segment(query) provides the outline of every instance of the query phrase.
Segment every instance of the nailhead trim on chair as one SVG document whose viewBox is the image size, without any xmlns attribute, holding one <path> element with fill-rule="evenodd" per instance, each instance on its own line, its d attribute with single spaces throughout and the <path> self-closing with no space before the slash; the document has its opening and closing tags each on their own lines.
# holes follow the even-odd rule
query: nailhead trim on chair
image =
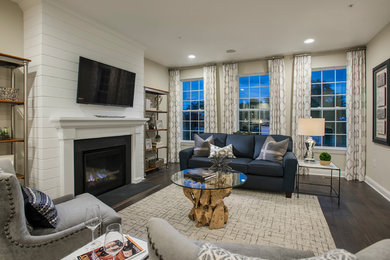
<svg viewBox="0 0 390 260">
<path fill-rule="evenodd" d="M 85 229 L 87 228 L 85 227 L 84 227 L 72 233 L 66 235 L 57 239 L 50 240 L 40 244 L 23 244 L 19 242 L 14 240 L 9 231 L 9 227 L 11 222 L 15 216 L 16 212 L 15 211 L 15 207 L 12 194 L 13 195 L 11 187 L 10 178 L 5 178 L 7 179 L 0 179 L 0 182 L 5 182 L 6 188 L 8 192 L 8 197 L 10 209 L 10 213 L 6 223 L 4 225 L 4 232 L 6 236 L 10 243 L 20 247 L 23 248 L 32 248 L 44 246 L 58 241 L 69 237 L 80 232 Z"/>
<path fill-rule="evenodd" d="M 158 251 L 159 250 L 155 247 L 155 243 L 151 240 L 150 232 L 149 234 L 149 229 L 147 226 L 147 232 L 148 240 L 157 257 L 161 260 L 163 260 L 162 254 L 161 256 Z"/>
</svg>

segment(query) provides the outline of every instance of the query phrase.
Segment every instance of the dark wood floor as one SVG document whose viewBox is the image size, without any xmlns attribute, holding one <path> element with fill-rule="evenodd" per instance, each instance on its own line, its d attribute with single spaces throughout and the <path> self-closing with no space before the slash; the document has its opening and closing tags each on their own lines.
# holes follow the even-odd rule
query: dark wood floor
<svg viewBox="0 0 390 260">
<path fill-rule="evenodd" d="M 390 203 L 369 186 L 365 183 L 351 182 L 341 179 L 341 203 L 339 207 L 337 204 L 337 199 L 319 196 L 319 201 L 324 214 L 337 247 L 342 248 L 354 253 L 382 239 L 390 238 Z M 163 169 L 149 173 L 146 177 L 146 181 L 159 185 L 153 189 L 134 196 L 126 206 L 131 204 L 171 184 L 170 180 L 170 176 L 180 169 L 178 164 L 170 164 L 168 169 Z M 329 183 L 329 178 L 322 176 L 305 176 L 300 179 L 305 182 L 325 183 Z M 319 186 L 301 186 L 301 190 L 309 191 L 317 191 Z"/>
</svg>

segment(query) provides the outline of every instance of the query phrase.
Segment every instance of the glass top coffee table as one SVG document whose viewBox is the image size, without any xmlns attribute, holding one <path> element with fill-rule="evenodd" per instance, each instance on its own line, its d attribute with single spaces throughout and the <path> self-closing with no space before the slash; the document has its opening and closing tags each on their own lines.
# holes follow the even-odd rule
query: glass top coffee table
<svg viewBox="0 0 390 260">
<path fill-rule="evenodd" d="M 193 203 L 193 207 L 188 215 L 190 219 L 196 221 L 196 226 L 199 227 L 207 225 L 212 229 L 223 228 L 228 219 L 228 209 L 222 200 L 231 194 L 233 188 L 244 184 L 248 177 L 243 173 L 232 170 L 224 171 L 216 171 L 216 177 L 205 181 L 196 181 L 189 177 L 189 173 L 193 170 L 198 171 L 202 169 L 187 169 L 176 173 L 171 176 L 171 181 L 177 185 L 183 187 L 183 191 L 186 197 Z"/>
</svg>

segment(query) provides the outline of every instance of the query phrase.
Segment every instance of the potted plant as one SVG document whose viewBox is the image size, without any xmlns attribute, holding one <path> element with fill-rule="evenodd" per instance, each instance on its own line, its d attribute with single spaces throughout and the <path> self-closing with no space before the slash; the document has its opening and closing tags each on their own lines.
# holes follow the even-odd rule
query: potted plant
<svg viewBox="0 0 390 260">
<path fill-rule="evenodd" d="M 326 152 L 322 152 L 319 156 L 320 160 L 320 164 L 326 166 L 330 165 L 331 161 L 331 156 L 330 154 Z"/>
<path fill-rule="evenodd" d="M 157 143 L 161 141 L 161 137 L 158 133 L 155 137 L 155 140 Z"/>
</svg>

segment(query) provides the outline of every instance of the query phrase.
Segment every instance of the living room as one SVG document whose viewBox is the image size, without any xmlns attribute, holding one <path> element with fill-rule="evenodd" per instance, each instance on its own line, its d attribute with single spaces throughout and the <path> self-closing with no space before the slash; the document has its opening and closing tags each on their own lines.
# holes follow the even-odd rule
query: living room
<svg viewBox="0 0 390 260">
<path fill-rule="evenodd" d="M 271 259 L 305 258 L 312 255 L 288 252 L 283 249 L 299 250 L 319 256 L 336 248 L 344 249 L 363 259 L 386 259 L 390 254 L 388 246 L 390 235 L 390 180 L 387 173 L 390 142 L 388 108 L 390 97 L 386 89 L 389 72 L 382 72 L 390 63 L 390 2 L 381 0 L 369 1 L 348 0 L 342 1 L 211 1 L 92 1 L 0 0 L 0 53 L 5 54 L 7 62 L 15 61 L 19 68 L 14 70 L 6 66 L 0 68 L 0 88 L 15 86 L 16 98 L 0 105 L 1 139 L 0 157 L 12 160 L 12 172 L 21 173 L 19 183 L 42 192 L 55 201 L 58 212 L 66 211 L 72 220 L 65 224 L 74 228 L 85 220 L 85 207 L 95 201 L 108 220 L 100 225 L 101 230 L 111 222 L 121 222 L 123 232 L 149 244 L 149 258 L 173 259 L 167 244 L 158 245 L 160 236 L 153 241 L 161 255 L 152 251 L 150 233 L 158 226 L 171 235 L 175 234 L 166 223 L 152 218 L 163 219 L 184 236 L 179 238 L 206 241 L 241 255 Z M 188 217 L 188 212 L 199 203 L 197 188 L 190 192 L 180 174 L 191 168 L 209 168 L 213 162 L 208 157 L 212 150 L 230 146 L 232 156 L 220 164 L 241 173 L 229 187 L 211 192 L 225 197 L 213 206 L 204 205 L 204 209 L 222 210 L 222 224 L 206 218 L 208 213 L 199 211 L 200 219 Z M 130 103 L 105 105 L 82 100 L 80 86 L 83 66 L 109 66 L 123 71 L 133 82 Z M 66 238 L 34 248 L 28 247 L 29 239 L 40 239 L 37 231 L 27 238 L 8 231 L 8 215 L 0 216 L 6 234 L 10 232 L 12 238 L 2 235 L 1 253 L 9 258 L 34 258 L 44 250 L 57 250 L 63 258 L 90 241 L 90 231 L 84 229 L 77 234 L 81 240 Z M 106 184 L 105 191 L 90 190 L 83 182 L 96 179 L 99 173 L 77 178 L 87 161 L 95 163 L 121 164 L 125 175 L 120 192 L 115 195 L 107 191 L 115 190 Z M 272 135 L 276 146 L 288 139 L 281 161 L 264 166 L 264 152 L 267 135 Z M 93 194 L 72 205 L 83 212 L 79 219 L 57 204 L 66 196 L 83 196 L 84 192 Z M 125 146 L 110 155 L 100 153 L 92 160 L 88 150 L 106 150 L 119 145 Z M 224 242 L 244 243 L 253 247 L 239 250 L 223 246 Z M 269 252 L 271 246 L 279 246 L 279 255 L 258 253 L 256 245 Z M 327 185 L 330 180 L 330 197 L 316 196 L 317 191 L 328 196 L 329 187 L 305 185 L 305 182 Z M 317 134 L 303 133 L 310 128 L 321 122 L 321 128 Z M 196 255 L 201 245 L 181 245 Z M 320 157 L 330 156 L 331 166 L 319 165 Z M 195 156 L 194 145 L 207 151 L 207 155 Z M 318 162 L 317 168 L 306 163 L 313 158 Z M 177 252 L 176 259 L 184 259 L 183 252 Z M 381 243 L 370 251 L 369 245 Z M 9 203 L 5 194 L 3 203 Z M 162 234 L 162 240 L 171 238 Z M 303 122 L 299 119 L 316 119 Z M 359 254 L 365 248 L 369 251 Z"/>
</svg>

